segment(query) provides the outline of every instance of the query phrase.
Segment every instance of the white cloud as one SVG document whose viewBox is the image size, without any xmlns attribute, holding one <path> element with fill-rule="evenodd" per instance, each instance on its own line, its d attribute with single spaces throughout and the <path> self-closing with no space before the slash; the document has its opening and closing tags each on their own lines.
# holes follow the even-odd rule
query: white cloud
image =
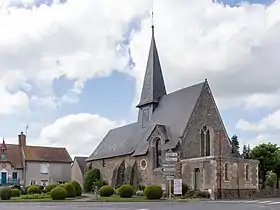
<svg viewBox="0 0 280 210">
<path fill-rule="evenodd" d="M 66 147 L 71 155 L 89 155 L 97 146 L 102 139 L 110 129 L 123 124 L 122 122 L 118 122 L 107 119 L 98 115 L 93 115 L 86 113 L 80 113 L 66 116 L 58 119 L 51 124 L 43 128 L 40 135 L 40 144 L 52 145 L 57 146 L 62 146 Z"/>
<path fill-rule="evenodd" d="M 240 119 L 237 124 L 236 127 L 238 129 L 245 131 L 258 131 L 256 132 L 265 131 L 280 131 L 280 109 L 268 115 L 262 119 L 258 122 L 249 122 L 243 119 Z"/>
<path fill-rule="evenodd" d="M 124 31 L 132 18 L 145 12 L 149 1 L 137 0 L 132 1 L 122 0 L 117 2 L 108 0 L 85 1 L 68 0 L 65 4 L 61 5 L 57 4 L 50 7 L 44 5 L 38 8 L 28 9 L 8 7 L 0 9 L 0 24 L 2 33 L 0 35 L 0 76 L 5 75 L 10 75 L 1 81 L 5 88 L 12 87 L 17 90 L 24 87 L 39 90 L 34 97 L 41 101 L 46 101 L 46 98 L 56 98 L 52 85 L 53 80 L 62 76 L 66 78 L 74 81 L 73 89 L 66 92 L 61 101 L 55 100 L 59 103 L 64 102 L 73 102 L 77 101 L 76 96 L 81 93 L 83 87 L 83 83 L 90 78 L 108 76 L 113 70 L 117 69 L 121 70 L 125 68 L 129 60 L 128 49 L 120 46 L 124 38 Z M 17 76 L 21 83 L 13 81 Z"/>
<path fill-rule="evenodd" d="M 197 82 L 202 81 L 207 77 L 215 95 L 223 105 L 250 105 L 250 107 L 258 107 L 271 106 L 271 103 L 276 103 L 272 95 L 276 94 L 280 98 L 279 88 L 280 66 L 278 55 L 280 52 L 280 1 L 277 1 L 269 6 L 244 4 L 239 7 L 225 7 L 218 3 L 214 3 L 210 0 L 191 0 L 187 1 L 181 0 L 174 1 L 165 0 L 155 1 L 155 34 L 161 62 L 169 92 Z M 140 33 L 135 33 L 131 43 L 131 51 L 132 57 L 136 64 L 136 68 L 132 73 L 137 79 L 137 101 L 141 87 L 145 68 L 151 33 L 150 25 L 146 19 L 142 23 L 142 29 Z M 269 100 L 259 102 L 258 99 L 269 98 Z M 277 103 L 279 107 L 279 99 Z"/>
</svg>

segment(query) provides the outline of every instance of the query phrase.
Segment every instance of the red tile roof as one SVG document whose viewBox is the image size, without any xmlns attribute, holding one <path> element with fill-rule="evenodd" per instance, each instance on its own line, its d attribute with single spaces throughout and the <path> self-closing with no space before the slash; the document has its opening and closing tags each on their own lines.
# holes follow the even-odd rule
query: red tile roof
<svg viewBox="0 0 280 210">
<path fill-rule="evenodd" d="M 5 160 L 2 160 L 0 159 L 1 162 L 10 162 L 12 166 L 19 169 L 19 168 L 23 168 L 22 164 L 21 153 L 20 147 L 18 145 L 10 144 L 6 144 L 7 149 L 6 152 L 7 155 Z"/>
</svg>

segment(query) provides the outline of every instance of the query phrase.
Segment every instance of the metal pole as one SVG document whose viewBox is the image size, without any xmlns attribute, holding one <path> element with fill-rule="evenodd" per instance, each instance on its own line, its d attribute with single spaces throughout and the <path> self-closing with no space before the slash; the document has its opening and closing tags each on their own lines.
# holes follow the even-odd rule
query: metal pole
<svg viewBox="0 0 280 210">
<path fill-rule="evenodd" d="M 172 197 L 171 194 L 172 196 L 171 189 L 172 191 L 171 187 L 172 189 L 172 183 L 170 179 L 169 181 L 169 197 L 170 201 Z"/>
</svg>

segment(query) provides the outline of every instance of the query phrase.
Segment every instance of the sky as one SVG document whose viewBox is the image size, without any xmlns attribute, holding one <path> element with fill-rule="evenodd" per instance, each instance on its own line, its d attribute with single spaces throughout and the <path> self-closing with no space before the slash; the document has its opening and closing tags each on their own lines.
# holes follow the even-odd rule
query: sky
<svg viewBox="0 0 280 210">
<path fill-rule="evenodd" d="M 151 0 L 78 0 L 0 0 L 0 116 L 0 133 L 7 143 L 17 143 L 17 136 L 21 131 L 26 132 L 26 125 L 29 125 L 27 132 L 28 144 L 66 147 L 71 155 L 90 155 L 108 131 L 113 128 L 135 121 L 137 117 L 136 105 L 139 99 L 149 48 L 151 33 Z M 265 142 L 279 143 L 280 125 L 280 64 L 279 60 L 280 48 L 280 0 L 254 0 L 250 1 L 230 0 L 217 1 L 209 0 L 154 0 L 154 11 L 155 36 L 168 93 L 202 81 L 207 78 L 227 129 L 229 136 L 238 135 L 241 145 L 246 144 L 253 146 Z"/>
</svg>

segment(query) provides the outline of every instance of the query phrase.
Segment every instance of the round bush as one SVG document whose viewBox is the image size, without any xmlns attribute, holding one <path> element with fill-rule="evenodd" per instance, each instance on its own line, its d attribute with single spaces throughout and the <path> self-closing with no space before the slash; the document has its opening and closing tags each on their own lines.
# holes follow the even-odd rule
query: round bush
<svg viewBox="0 0 280 210">
<path fill-rule="evenodd" d="M 73 180 L 73 181 L 70 182 L 70 184 L 72 184 L 75 188 L 76 196 L 81 196 L 82 194 L 82 190 L 81 186 L 78 182 Z"/>
<path fill-rule="evenodd" d="M 5 187 L 0 187 L 0 198 L 3 200 L 10 200 L 12 195 L 11 190 L 11 188 Z"/>
<path fill-rule="evenodd" d="M 68 183 L 64 185 L 64 187 L 67 192 L 67 197 L 71 198 L 69 197 L 75 197 L 76 195 L 75 188 L 72 184 Z"/>
<path fill-rule="evenodd" d="M 131 185 L 124 185 L 118 188 L 118 194 L 119 194 L 121 198 L 131 198 L 133 195 L 135 190 L 134 189 Z"/>
<path fill-rule="evenodd" d="M 21 193 L 19 189 L 15 188 L 14 188 L 12 189 L 11 190 L 11 197 L 20 197 Z"/>
<path fill-rule="evenodd" d="M 50 184 L 46 186 L 46 192 L 48 193 L 53 189 L 59 185 L 57 184 Z"/>
<path fill-rule="evenodd" d="M 109 197 L 113 195 L 114 195 L 115 192 L 113 187 L 108 185 L 104 186 L 103 186 L 99 189 L 99 193 L 101 197 Z"/>
<path fill-rule="evenodd" d="M 67 191 L 62 187 L 58 186 L 54 188 L 50 191 L 50 195 L 53 200 L 64 200 L 67 196 Z"/>
<path fill-rule="evenodd" d="M 160 186 L 155 185 L 151 185 L 151 186 L 146 187 L 144 191 L 144 195 L 145 195 L 147 199 L 151 200 L 156 199 L 161 199 L 161 198 L 163 194 L 163 192 Z"/>
<path fill-rule="evenodd" d="M 35 185 L 31 185 L 33 186 L 29 186 L 27 190 L 27 194 L 40 194 L 41 192 L 39 186 Z"/>
</svg>

